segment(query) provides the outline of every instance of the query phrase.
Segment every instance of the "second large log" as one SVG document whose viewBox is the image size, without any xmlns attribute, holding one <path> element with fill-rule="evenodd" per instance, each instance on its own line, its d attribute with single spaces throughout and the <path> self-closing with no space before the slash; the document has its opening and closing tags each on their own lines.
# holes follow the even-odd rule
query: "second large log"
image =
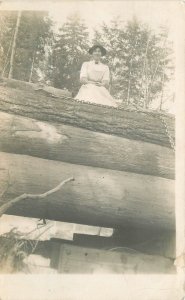
<svg viewBox="0 0 185 300">
<path fill-rule="evenodd" d="M 44 199 L 38 200 L 29 199 L 16 204 L 7 212 L 10 214 L 20 215 L 29 217 L 44 218 L 61 221 L 108 227 L 143 227 L 174 230 L 175 226 L 174 209 L 174 181 L 168 179 L 145 175 L 110 170 L 53 161 L 21 155 L 2 153 L 0 155 L 0 193 L 4 194 L 3 198 L 5 202 L 15 197 L 24 193 L 42 193 L 54 187 L 61 181 L 74 175 L 75 181 L 63 187 L 63 189 Z"/>
<path fill-rule="evenodd" d="M 140 141 L 133 140 L 111 135 L 91 131 L 67 125 L 42 122 L 36 120 L 13 115 L 0 112 L 0 151 L 34 156 L 42 158 L 67 162 L 81 165 L 85 165 L 116 170 L 152 175 L 173 179 L 174 177 L 174 154 L 172 149 L 158 145 Z"/>
</svg>

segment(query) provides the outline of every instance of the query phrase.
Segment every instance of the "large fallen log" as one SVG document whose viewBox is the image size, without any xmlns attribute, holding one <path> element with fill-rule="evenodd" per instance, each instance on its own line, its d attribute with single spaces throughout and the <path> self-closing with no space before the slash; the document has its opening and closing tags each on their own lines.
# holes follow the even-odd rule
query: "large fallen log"
<svg viewBox="0 0 185 300">
<path fill-rule="evenodd" d="M 175 226 L 174 221 L 174 181 L 168 179 L 145 175 L 139 175 L 132 173 L 123 172 L 77 165 L 48 160 L 21 155 L 2 153 L 0 155 L 0 182 L 1 180 L 0 192 L 3 196 L 4 202 L 24 193 L 42 193 L 57 185 L 59 182 L 74 175 L 75 181 L 47 198 L 38 200 L 30 199 L 16 204 L 6 212 L 11 214 L 62 221 L 99 226 L 110 227 L 141 227 L 170 229 L 174 230 Z"/>
<path fill-rule="evenodd" d="M 0 112 L 0 151 L 19 154 L 24 154 L 42 158 L 67 162 L 81 165 L 85 165 L 116 170 L 133 172 L 136 173 L 152 175 L 174 179 L 174 153 L 172 149 L 149 143 L 122 138 L 117 136 L 109 135 L 67 125 L 46 123 L 31 119 L 5 113 Z"/>
<path fill-rule="evenodd" d="M 0 87 L 0 110 L 6 112 L 20 115 L 44 121 L 57 122 L 87 129 L 92 131 L 96 131 L 114 135 L 130 139 L 143 141 L 168 147 L 171 147 L 171 142 L 169 141 L 174 139 L 174 117 L 168 114 L 144 111 L 138 111 L 134 109 L 126 108 L 122 109 L 80 102 L 69 97 L 65 97 L 59 90 L 53 92 L 55 96 L 54 99 L 49 91 L 36 91 L 36 86 L 27 83 L 14 80 L 6 80 Z M 170 140 L 166 130 L 166 126 L 170 134 Z"/>
</svg>

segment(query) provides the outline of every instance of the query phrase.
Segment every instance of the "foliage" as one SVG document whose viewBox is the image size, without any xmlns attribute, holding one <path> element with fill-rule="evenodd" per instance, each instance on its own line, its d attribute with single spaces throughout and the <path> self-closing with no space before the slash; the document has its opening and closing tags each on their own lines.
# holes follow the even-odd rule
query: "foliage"
<svg viewBox="0 0 185 300">
<path fill-rule="evenodd" d="M 0 13 L 0 71 L 2 74 L 4 70 L 8 69 L 8 66 L 11 48 L 12 44 L 13 36 L 15 29 L 16 19 L 17 13 L 15 12 L 10 12 L 6 11 Z"/>
<path fill-rule="evenodd" d="M 10 231 L 10 232 L 4 235 L 0 236 L 0 273 L 14 273 L 20 271 L 24 268 L 24 264 L 23 261 L 28 254 L 25 252 L 24 245 L 20 240 L 19 242 L 19 236 L 16 232 L 14 228 Z"/>
<path fill-rule="evenodd" d="M 21 17 L 20 25 L 16 42 L 16 50 L 14 62 L 13 73 L 13 77 L 16 79 L 28 81 L 37 81 L 39 76 L 38 74 L 39 68 L 43 69 L 43 62 L 45 59 L 45 55 L 46 47 L 49 43 L 52 36 L 51 28 L 52 24 L 50 20 L 45 12 L 29 11 L 23 11 Z M 1 12 L 1 22 L 4 26 L 1 31 L 0 36 L 2 48 L 2 52 L 1 61 L 4 61 L 4 65 L 1 63 L 1 70 L 2 72 L 5 66 L 5 69 L 4 75 L 7 76 L 9 69 L 9 59 L 7 64 L 6 61 L 6 57 L 9 58 L 11 45 L 14 33 L 17 16 L 17 12 L 5 12 L 4 15 Z"/>
<path fill-rule="evenodd" d="M 172 46 L 168 40 L 168 34 L 167 29 L 163 27 L 153 30 L 135 18 L 125 23 L 118 18 L 114 19 L 108 24 L 104 23 L 99 26 L 98 30 L 94 30 L 94 39 L 90 41 L 88 29 L 83 20 L 76 14 L 69 17 L 59 30 L 58 33 L 54 33 L 52 22 L 45 12 L 27 12 L 22 12 L 20 27 L 18 34 L 13 72 L 13 77 L 17 79 L 36 82 L 41 80 L 57 88 L 67 89 L 75 95 L 80 87 L 79 76 L 81 66 L 84 61 L 89 60 L 88 49 L 90 44 L 99 43 L 106 47 L 108 54 L 104 60 L 109 66 L 111 73 L 111 94 L 125 104 L 146 108 L 150 107 L 156 100 L 161 103 L 157 106 L 161 108 L 169 94 L 167 89 L 168 83 L 173 78 L 173 59 Z M 0 70 L 3 76 L 7 76 L 9 71 L 9 63 L 11 51 L 11 46 L 15 28 L 17 12 L 4 12 L 0 14 Z"/>
<path fill-rule="evenodd" d="M 60 29 L 58 34 L 56 35 L 52 53 L 50 59 L 50 71 L 49 78 L 55 87 L 64 89 L 65 88 L 71 91 L 75 94 L 78 90 L 80 85 L 79 80 L 79 75 L 81 66 L 84 60 L 88 60 L 88 54 L 87 56 L 89 46 L 88 37 L 88 33 L 87 28 L 83 22 L 76 13 L 75 15 L 70 16 Z"/>
<path fill-rule="evenodd" d="M 103 24 L 101 28 L 97 31 L 95 31 L 94 42 L 102 43 L 108 50 L 107 62 L 112 70 L 112 93 L 116 98 L 120 98 L 124 102 L 128 104 L 133 104 L 137 106 L 141 106 L 147 108 L 152 101 L 161 94 L 165 83 L 169 81 L 173 70 L 171 56 L 172 52 L 171 49 L 167 43 L 167 38 L 168 34 L 166 28 L 161 28 L 160 34 L 154 33 L 147 25 L 140 22 L 135 18 L 130 21 L 124 26 L 120 26 L 120 21 L 116 19 L 112 21 L 111 25 Z"/>
</svg>

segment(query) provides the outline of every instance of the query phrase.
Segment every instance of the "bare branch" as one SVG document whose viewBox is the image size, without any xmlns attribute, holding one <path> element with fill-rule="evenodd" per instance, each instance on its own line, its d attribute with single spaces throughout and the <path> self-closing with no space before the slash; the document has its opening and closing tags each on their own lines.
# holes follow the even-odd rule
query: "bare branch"
<svg viewBox="0 0 185 300">
<path fill-rule="evenodd" d="M 44 193 L 40 194 L 27 194 L 25 193 L 11 200 L 7 203 L 3 204 L 0 208 L 0 217 L 12 206 L 16 203 L 22 200 L 31 199 L 41 199 L 45 198 L 50 195 L 58 191 L 67 183 L 71 181 L 74 181 L 74 178 L 72 177 L 63 181 L 58 185 L 54 188 Z"/>
</svg>

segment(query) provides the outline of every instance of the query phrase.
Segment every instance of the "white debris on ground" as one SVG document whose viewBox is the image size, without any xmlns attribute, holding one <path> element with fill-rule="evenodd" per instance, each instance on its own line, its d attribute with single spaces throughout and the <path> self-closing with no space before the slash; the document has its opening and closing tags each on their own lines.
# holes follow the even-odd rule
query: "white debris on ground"
<svg viewBox="0 0 185 300">
<path fill-rule="evenodd" d="M 49 258 L 45 258 L 40 255 L 32 254 L 30 255 L 23 260 L 25 261 L 23 261 L 27 268 L 27 272 L 33 274 L 57 274 L 57 270 L 52 268 L 50 268 L 50 260 Z"/>
<path fill-rule="evenodd" d="M 107 228 L 95 226 L 91 226 L 64 222 L 59 222 L 47 220 L 45 225 L 37 225 L 42 223 L 37 219 L 33 218 L 29 218 L 17 216 L 7 215 L 2 215 L 0 223 L 0 235 L 7 233 L 14 228 L 19 232 L 20 232 L 28 238 L 33 240 L 36 239 L 37 241 L 37 236 L 39 236 L 39 240 L 48 240 L 52 238 L 58 238 L 66 240 L 73 240 L 74 233 L 93 235 L 97 235 L 101 236 L 108 237 L 112 236 L 113 232 L 113 228 Z"/>
<path fill-rule="evenodd" d="M 0 235 L 3 235 L 13 230 L 19 234 L 20 238 L 35 241 L 44 241 L 49 240 L 52 238 L 57 238 L 67 240 L 73 240 L 74 233 L 78 233 L 92 235 L 106 236 L 107 237 L 112 235 L 114 229 L 108 228 L 104 228 L 93 226 L 54 221 L 46 220 L 46 224 L 42 223 L 42 221 L 34 218 L 29 218 L 17 216 L 7 215 L 2 215 L 0 222 Z M 26 274 L 24 273 L 33 274 L 54 274 L 58 272 L 57 269 L 50 268 L 50 259 L 37 254 L 32 253 L 24 258 L 23 262 L 24 266 L 23 270 L 17 272 L 20 274 Z"/>
</svg>

